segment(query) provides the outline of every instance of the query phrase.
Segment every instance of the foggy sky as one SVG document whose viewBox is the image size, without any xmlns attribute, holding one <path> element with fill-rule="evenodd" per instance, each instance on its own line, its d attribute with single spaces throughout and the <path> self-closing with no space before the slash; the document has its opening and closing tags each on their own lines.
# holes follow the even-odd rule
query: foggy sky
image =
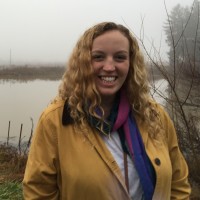
<svg viewBox="0 0 200 200">
<path fill-rule="evenodd" d="M 49 63 L 65 63 L 77 40 L 84 31 L 87 28 L 99 22 L 106 21 L 113 21 L 128 26 L 139 38 L 141 31 L 141 27 L 144 27 L 142 37 L 144 38 L 145 46 L 150 49 L 152 43 L 159 50 L 160 48 L 160 55 L 165 59 L 168 48 L 165 42 L 165 35 L 163 29 L 164 22 L 166 21 L 167 17 L 163 0 L 77 0 L 0 0 L 0 64 L 10 64 L 10 54 L 12 63 L 12 64 Z M 193 1 L 194 0 L 165 0 L 165 1 L 169 13 L 171 8 L 179 3 L 185 6 L 191 6 Z M 142 25 L 142 19 L 144 20 L 144 24 Z"/>
</svg>

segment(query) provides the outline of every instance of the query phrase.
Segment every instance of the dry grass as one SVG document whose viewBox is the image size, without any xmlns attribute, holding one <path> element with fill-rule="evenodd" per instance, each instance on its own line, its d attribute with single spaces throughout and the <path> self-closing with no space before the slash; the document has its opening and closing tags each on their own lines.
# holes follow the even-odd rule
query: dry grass
<svg viewBox="0 0 200 200">
<path fill-rule="evenodd" d="M 3 183 L 7 181 L 22 181 L 25 169 L 25 167 L 27 159 L 27 153 L 24 153 L 20 155 L 18 152 L 18 149 L 12 146 L 7 146 L 6 144 L 2 144 L 1 146 L 0 144 L 0 183 Z"/>
</svg>

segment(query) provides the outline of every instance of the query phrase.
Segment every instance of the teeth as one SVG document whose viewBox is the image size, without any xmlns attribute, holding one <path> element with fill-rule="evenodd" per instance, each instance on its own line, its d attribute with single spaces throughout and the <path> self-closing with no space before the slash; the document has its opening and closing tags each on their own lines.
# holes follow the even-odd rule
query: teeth
<svg viewBox="0 0 200 200">
<path fill-rule="evenodd" d="M 111 82 L 115 81 L 115 77 L 101 77 L 102 80 L 107 82 Z"/>
</svg>

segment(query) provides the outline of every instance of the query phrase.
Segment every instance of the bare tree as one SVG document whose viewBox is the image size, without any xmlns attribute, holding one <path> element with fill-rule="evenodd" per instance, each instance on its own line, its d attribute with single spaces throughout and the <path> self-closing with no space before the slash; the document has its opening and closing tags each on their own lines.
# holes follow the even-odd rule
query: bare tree
<svg viewBox="0 0 200 200">
<path fill-rule="evenodd" d="M 195 0 L 194 1 L 191 8 L 185 17 L 185 24 L 180 19 L 180 23 L 181 30 L 177 36 L 174 25 L 166 7 L 165 1 L 164 0 L 165 9 L 167 14 L 168 30 L 168 40 L 170 40 L 170 62 L 164 64 L 160 55 L 160 50 L 158 50 L 154 47 L 153 42 L 150 51 L 148 51 L 144 43 L 143 24 L 143 18 L 142 21 L 141 34 L 138 38 L 146 54 L 149 61 L 151 77 L 151 82 L 152 94 L 161 97 L 166 103 L 166 107 L 175 125 L 179 141 L 180 147 L 187 161 L 190 171 L 190 177 L 192 181 L 200 185 L 200 172 L 199 168 L 200 164 L 200 91 L 200 76 L 197 76 L 198 61 L 197 57 L 197 53 L 200 49 L 199 44 L 200 27 L 199 29 L 199 2 Z M 188 28 L 191 17 L 194 17 L 194 4 L 195 6 L 196 22 L 195 27 L 193 23 L 193 33 L 194 37 L 192 38 L 193 44 L 186 42 L 187 38 L 185 33 Z M 155 77 L 159 74 L 161 79 L 163 79 L 168 85 L 167 94 L 159 90 L 159 86 L 155 84 L 157 82 Z M 180 12 L 180 7 L 178 5 L 179 10 Z M 154 53 L 152 57 L 152 52 Z"/>
</svg>

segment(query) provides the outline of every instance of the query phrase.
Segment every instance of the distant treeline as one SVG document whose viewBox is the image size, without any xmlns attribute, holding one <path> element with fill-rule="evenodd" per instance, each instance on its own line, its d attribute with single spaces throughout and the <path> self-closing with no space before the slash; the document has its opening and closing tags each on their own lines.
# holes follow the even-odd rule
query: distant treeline
<svg viewBox="0 0 200 200">
<path fill-rule="evenodd" d="M 40 67 L 40 66 L 35 67 L 31 66 L 12 66 L 10 67 L 0 67 L 0 79 L 7 80 L 18 80 L 25 81 L 38 79 L 45 80 L 60 80 L 64 72 L 65 68 L 64 66 L 44 66 Z"/>
<path fill-rule="evenodd" d="M 30 65 L 23 66 L 19 66 L 16 65 L 7 67 L 3 66 L 0 66 L 0 80 L 3 80 L 26 81 L 38 79 L 43 80 L 59 80 L 61 79 L 65 69 L 65 66 L 60 65 L 54 66 L 49 65 L 45 66 L 28 66 Z M 156 80 L 162 78 L 162 76 L 159 71 L 155 68 L 151 67 L 147 67 L 148 75 L 151 82 L 152 79 Z"/>
</svg>

